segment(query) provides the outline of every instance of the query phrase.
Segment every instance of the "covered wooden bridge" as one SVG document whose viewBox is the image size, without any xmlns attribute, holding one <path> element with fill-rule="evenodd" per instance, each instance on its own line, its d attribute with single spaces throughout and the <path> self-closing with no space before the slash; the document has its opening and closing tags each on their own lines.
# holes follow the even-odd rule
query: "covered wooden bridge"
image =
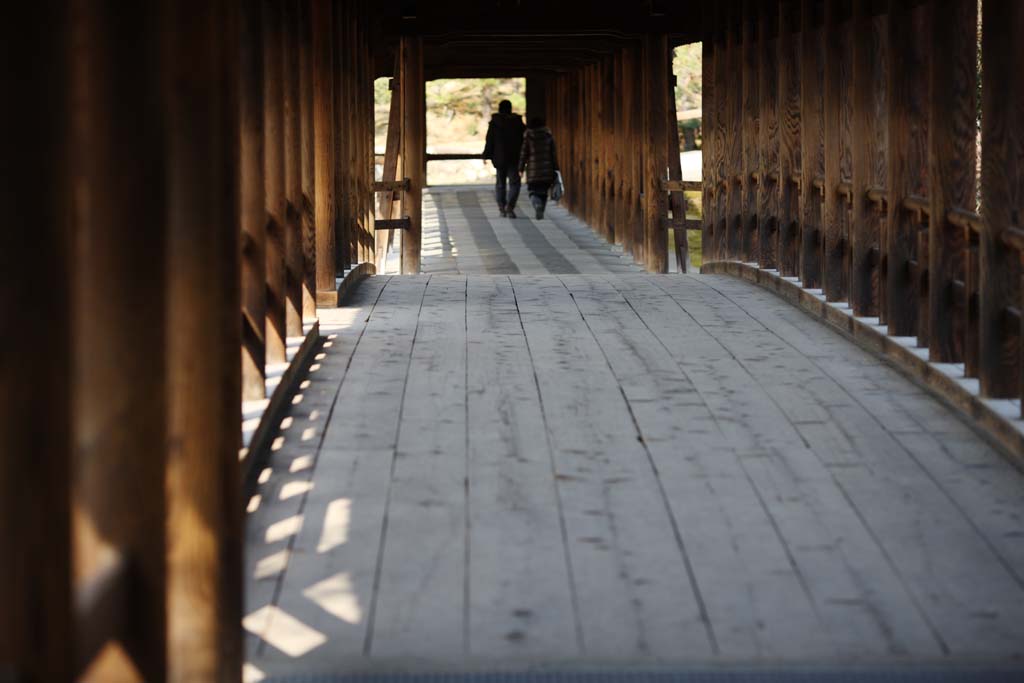
<svg viewBox="0 0 1024 683">
<path fill-rule="evenodd" d="M 35 1 L 2 25 L 5 137 L 0 256 L 0 681 L 12 681 L 823 681 L 1024 680 L 1024 475 L 1021 251 L 1024 247 L 1024 3 L 1010 0 L 824 0 L 598 3 L 527 0 L 174 2 Z M 543 220 L 501 218 L 484 187 L 426 188 L 425 82 L 436 77 L 526 76 L 528 113 L 546 116 L 557 143 L 567 195 Z M 703 42 L 703 180 L 682 180 L 671 85 L 671 47 Z M 391 77 L 392 101 L 382 179 L 375 174 L 373 78 Z M 692 272 L 687 232 L 701 232 L 701 273 Z M 400 245 L 401 274 L 376 274 Z"/>
</svg>

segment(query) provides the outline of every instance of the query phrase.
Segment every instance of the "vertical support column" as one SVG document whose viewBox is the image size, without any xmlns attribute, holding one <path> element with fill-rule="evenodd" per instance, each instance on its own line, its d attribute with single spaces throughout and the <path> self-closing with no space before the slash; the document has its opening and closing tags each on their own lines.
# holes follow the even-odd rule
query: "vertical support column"
<svg viewBox="0 0 1024 683">
<path fill-rule="evenodd" d="M 743 94 L 742 81 L 743 59 L 741 40 L 742 26 L 742 14 L 739 0 L 735 0 L 730 5 L 725 18 L 726 32 L 726 69 L 723 75 L 726 102 L 725 129 L 723 137 L 723 151 L 725 158 L 726 206 L 725 216 L 727 221 L 726 240 L 726 256 L 730 259 L 741 259 L 743 254 L 743 186 L 742 181 L 743 159 Z"/>
<path fill-rule="evenodd" d="M 730 219 L 728 215 L 730 187 L 728 172 L 728 140 L 727 133 L 730 129 L 729 112 L 730 93 L 736 89 L 727 82 L 731 56 L 726 37 L 729 31 L 727 8 L 721 2 L 714 5 L 715 21 L 715 32 L 714 91 L 715 121 L 713 156 L 713 175 L 712 180 L 715 190 L 715 251 L 717 260 L 730 259 L 729 242 Z"/>
<path fill-rule="evenodd" d="M 759 164 L 759 181 L 757 189 L 758 239 L 757 260 L 761 267 L 768 269 L 777 268 L 777 247 L 779 159 L 778 70 L 777 61 L 777 32 L 778 12 L 775 4 L 767 4 L 760 7 L 758 29 L 759 38 L 758 61 L 758 87 L 759 109 L 758 145 L 760 149 Z"/>
<path fill-rule="evenodd" d="M 716 221 L 714 199 L 716 191 L 712 159 L 715 153 L 715 138 L 714 134 L 717 91 L 714 80 L 714 61 L 717 57 L 714 42 L 714 24 L 706 16 L 704 36 L 702 43 L 702 147 L 702 188 L 701 192 L 702 208 L 702 263 L 717 259 L 714 241 L 714 228 Z"/>
<path fill-rule="evenodd" d="M 741 58 L 742 116 L 741 135 L 742 161 L 740 169 L 741 179 L 741 210 L 740 253 L 744 261 L 757 261 L 757 229 L 758 223 L 757 200 L 757 186 L 760 167 L 758 99 L 758 72 L 757 17 L 762 0 L 743 0 L 741 18 Z"/>
<path fill-rule="evenodd" d="M 242 400 L 264 400 L 266 396 L 265 380 L 266 278 L 266 244 L 264 191 L 263 60 L 262 11 L 258 4 L 248 3 L 241 10 L 239 18 L 239 144 L 238 157 L 241 258 L 241 304 L 242 331 L 241 350 Z"/>
<path fill-rule="evenodd" d="M 313 45 L 312 0 L 299 0 L 300 33 L 299 38 L 299 71 L 298 75 L 300 104 L 301 184 L 302 188 L 301 215 L 303 266 L 302 277 L 303 301 L 302 306 L 303 320 L 314 320 L 316 316 L 316 251 L 315 186 L 314 114 L 315 106 L 313 80 Z"/>
<path fill-rule="evenodd" d="M 1020 306 L 1019 253 L 1001 242 L 1000 235 L 1009 227 L 1021 229 L 1024 212 L 1024 164 L 1019 151 L 1024 147 L 1024 88 L 1021 84 L 1018 69 L 1024 55 L 1024 4 L 1014 0 L 983 0 L 982 73 L 982 152 L 981 205 L 982 229 L 979 237 L 980 265 L 980 362 L 979 373 L 982 395 L 997 398 L 1016 397 L 1018 389 L 1020 333 L 1007 309 Z"/>
<path fill-rule="evenodd" d="M 284 41 L 283 62 L 284 117 L 284 179 L 286 202 L 285 242 L 286 260 L 286 336 L 301 336 L 303 332 L 303 243 L 302 208 L 303 204 L 300 75 L 299 45 L 300 39 L 299 3 L 294 0 L 285 0 L 283 16 Z"/>
<path fill-rule="evenodd" d="M 66 156 L 68 135 L 70 15 L 69 2 L 45 0 L 20 7 L 21 21 L 5 21 L 0 28 L 0 41 L 9 55 L 32 55 L 31 59 L 5 59 L 0 67 L 4 83 L 16 83 L 23 105 L 3 108 L 3 129 L 10 131 L 0 161 L 0 194 L 6 223 L 0 237 L 0 317 L 13 333 L 5 335 L 0 372 L 0 486 L 0 532 L 5 558 L 0 564 L 0 669 L 12 681 L 65 681 L 74 679 L 70 654 L 72 637 L 70 498 L 71 356 L 71 234 L 67 218 L 71 198 Z"/>
<path fill-rule="evenodd" d="M 334 130 L 333 31 L 332 4 L 330 0 L 312 0 L 312 81 L 314 108 L 313 136 L 314 140 L 315 229 L 316 233 L 315 283 L 317 306 L 337 306 L 337 290 L 335 280 L 335 247 Z"/>
<path fill-rule="evenodd" d="M 644 36 L 643 51 L 644 114 L 644 174 L 643 181 L 644 195 L 645 267 L 650 272 L 667 273 L 667 235 L 665 219 L 667 215 L 666 195 L 660 182 L 666 177 L 667 162 L 665 141 L 667 137 L 669 84 L 669 56 L 667 35 L 662 34 L 653 34 Z"/>
<path fill-rule="evenodd" d="M 802 160 L 800 182 L 800 276 L 805 287 L 818 288 L 822 286 L 822 271 L 821 196 L 814 183 L 823 173 L 822 78 L 822 31 L 818 23 L 817 5 L 822 0 L 801 0 L 801 134 Z"/>
<path fill-rule="evenodd" d="M 924 44 L 927 27 L 923 19 L 928 9 L 927 5 L 917 7 L 913 0 L 890 0 L 889 22 L 888 139 L 888 182 L 887 275 L 886 279 L 887 319 L 890 334 L 904 336 L 918 334 L 918 284 L 911 263 L 915 256 L 920 226 L 914 214 L 904 209 L 904 202 L 909 195 L 924 195 L 927 187 L 926 177 L 928 140 L 927 121 L 927 56 Z"/>
<path fill-rule="evenodd" d="M 72 213 L 74 241 L 72 298 L 74 326 L 70 340 L 74 354 L 71 377 L 74 440 L 73 515 L 75 582 L 79 591 L 101 576 L 120 576 L 112 581 L 125 592 L 110 621 L 120 624 L 121 657 L 108 650 L 90 665 L 86 679 L 164 681 L 166 669 L 166 596 L 165 487 L 167 435 L 167 180 L 164 167 L 166 116 L 160 89 L 162 28 L 159 3 L 76 2 L 73 55 L 71 168 L 75 180 Z M 100 648 L 107 633 L 78 632 L 76 658 L 86 664 Z"/>
<path fill-rule="evenodd" d="M 402 272 L 415 274 L 420 272 L 422 194 L 425 183 L 425 91 L 422 38 L 417 36 L 407 36 L 402 38 L 400 43 L 401 57 L 399 81 L 402 93 L 402 109 L 403 117 L 401 154 L 405 169 L 405 177 L 409 178 L 410 186 L 404 197 L 403 210 L 410 220 L 410 224 L 402 239 Z"/>
<path fill-rule="evenodd" d="M 946 213 L 953 208 L 973 209 L 975 204 L 977 84 L 977 0 L 936 0 L 931 14 L 929 35 L 932 46 L 929 73 L 929 195 L 931 207 L 928 259 L 929 281 L 929 358 L 936 362 L 957 362 L 962 360 L 966 312 L 965 292 L 954 287 L 955 280 L 964 281 L 964 254 L 970 237 L 963 229 L 948 222 Z"/>
<path fill-rule="evenodd" d="M 611 86 L 613 105 L 613 131 L 614 153 L 613 167 L 614 209 L 615 243 L 623 246 L 628 251 L 627 206 L 625 200 L 626 167 L 628 155 L 625 120 L 625 91 L 623 75 L 623 50 L 616 50 L 613 63 L 613 82 Z"/>
<path fill-rule="evenodd" d="M 873 17 L 872 0 L 852 0 L 852 70 L 853 128 L 851 193 L 852 197 L 852 223 L 850 231 L 851 265 L 849 300 L 855 316 L 872 316 L 880 314 L 882 229 L 884 222 L 880 208 L 867 199 L 868 188 L 885 187 L 887 171 L 886 152 L 886 101 L 885 71 L 886 17 Z"/>
<path fill-rule="evenodd" d="M 281 0 L 262 0 L 263 17 L 264 69 L 264 184 L 266 215 L 267 310 L 266 315 L 266 351 L 268 363 L 286 362 L 286 252 L 285 248 L 286 228 L 286 198 L 285 194 L 283 56 L 284 34 L 282 4 Z"/>
<path fill-rule="evenodd" d="M 352 45 L 349 39 L 347 23 L 351 2 L 334 2 L 332 27 L 334 48 L 333 58 L 334 106 L 334 193 L 336 208 L 334 227 L 336 250 L 332 260 L 335 276 L 341 276 L 352 262 L 352 212 L 351 201 L 353 194 L 351 184 L 353 168 L 351 150 L 354 137 L 351 124 L 354 109 L 349 68 Z"/>
<path fill-rule="evenodd" d="M 242 614 L 242 509 L 238 461 L 240 412 L 239 329 L 237 316 L 240 304 L 236 144 L 239 113 L 236 104 L 237 33 L 235 5 L 227 0 L 190 3 L 165 2 L 161 24 L 164 34 L 164 108 L 167 118 L 167 321 L 168 446 L 167 477 L 167 540 L 168 680 L 237 682 L 242 666 L 242 636 L 239 625 Z"/>
<path fill-rule="evenodd" d="M 783 276 L 797 276 L 799 270 L 800 186 L 793 179 L 801 177 L 802 159 L 801 136 L 801 112 L 802 92 L 800 74 L 799 45 L 795 30 L 799 24 L 800 0 L 779 0 L 778 58 L 779 170 L 778 199 L 778 267 Z"/>
<path fill-rule="evenodd" d="M 838 191 L 842 176 L 841 172 L 843 149 L 842 120 L 844 103 L 849 94 L 843 91 L 843 73 L 849 69 L 848 43 L 845 39 L 841 4 L 834 0 L 826 0 L 824 12 L 824 58 L 823 99 L 824 176 L 822 204 L 822 222 L 824 237 L 823 289 L 827 301 L 841 301 L 846 299 L 848 282 L 846 248 L 847 220 L 846 199 Z"/>
<path fill-rule="evenodd" d="M 690 260 L 686 219 L 687 200 L 684 191 L 672 191 L 669 195 L 669 206 L 675 226 L 672 232 L 675 245 L 675 256 L 678 272 L 683 273 L 687 272 Z M 675 79 L 674 74 L 670 73 L 669 78 L 670 85 L 669 90 L 667 118 L 669 123 L 666 129 L 667 135 L 668 161 L 668 179 L 675 181 L 682 181 L 682 171 L 681 167 L 679 130 L 673 84 Z M 669 55 L 670 59 L 669 64 L 673 64 L 672 52 L 670 48 Z"/>
</svg>

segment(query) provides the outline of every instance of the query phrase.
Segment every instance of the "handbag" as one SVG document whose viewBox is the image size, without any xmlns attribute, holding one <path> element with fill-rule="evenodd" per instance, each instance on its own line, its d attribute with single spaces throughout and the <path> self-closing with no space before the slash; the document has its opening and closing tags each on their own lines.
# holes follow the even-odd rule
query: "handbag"
<svg viewBox="0 0 1024 683">
<path fill-rule="evenodd" d="M 564 187 L 560 171 L 555 171 L 555 179 L 550 188 L 550 197 L 552 201 L 557 202 L 561 199 L 564 193 Z"/>
</svg>

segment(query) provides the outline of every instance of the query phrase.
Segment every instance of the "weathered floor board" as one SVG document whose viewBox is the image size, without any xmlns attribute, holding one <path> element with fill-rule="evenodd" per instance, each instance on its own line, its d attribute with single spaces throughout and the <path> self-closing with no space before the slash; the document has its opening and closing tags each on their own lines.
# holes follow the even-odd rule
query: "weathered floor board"
<svg viewBox="0 0 1024 683">
<path fill-rule="evenodd" d="M 765 290 L 725 276 L 654 276 L 594 266 L 610 259 L 577 249 L 558 258 L 537 251 L 563 248 L 553 235 L 525 233 L 531 258 L 509 256 L 521 272 L 509 274 L 484 257 L 465 273 L 454 249 L 448 272 L 366 280 L 348 307 L 323 315 L 330 338 L 285 422 L 247 517 L 248 676 L 394 670 L 402 671 L 711 665 L 722 663 L 819 663 L 1018 662 L 1024 657 L 1024 478 L 957 416 L 890 367 Z M 489 220 L 491 248 L 515 237 Z M 492 210 L 478 198 L 462 198 L 471 215 Z M 540 268 L 567 262 L 569 273 L 541 274 Z M 434 198 L 454 212 L 458 199 L 441 192 Z"/>
</svg>

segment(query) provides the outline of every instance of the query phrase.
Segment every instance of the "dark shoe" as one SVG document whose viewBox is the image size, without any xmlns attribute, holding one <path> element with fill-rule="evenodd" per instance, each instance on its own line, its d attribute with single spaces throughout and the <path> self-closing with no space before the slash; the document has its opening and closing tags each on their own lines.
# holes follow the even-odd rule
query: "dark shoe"
<svg viewBox="0 0 1024 683">
<path fill-rule="evenodd" d="M 508 209 L 505 213 L 505 215 L 509 218 L 513 218 L 513 219 L 517 217 L 513 209 Z"/>
<path fill-rule="evenodd" d="M 540 208 L 538 208 L 537 207 L 535 216 L 537 220 L 542 220 L 544 216 L 544 209 Z"/>
<path fill-rule="evenodd" d="M 506 216 L 507 212 L 505 205 L 499 205 L 499 211 L 501 216 Z"/>
</svg>

